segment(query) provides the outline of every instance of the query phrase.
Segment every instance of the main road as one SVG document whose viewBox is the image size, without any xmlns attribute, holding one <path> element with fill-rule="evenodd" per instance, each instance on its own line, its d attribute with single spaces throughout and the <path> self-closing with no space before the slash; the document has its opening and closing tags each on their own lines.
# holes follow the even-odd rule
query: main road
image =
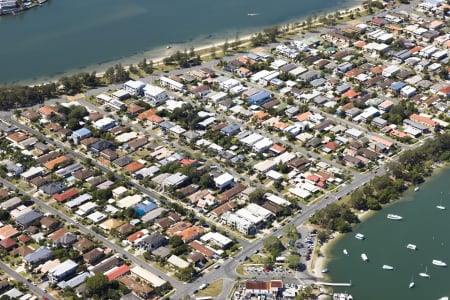
<svg viewBox="0 0 450 300">
<path fill-rule="evenodd" d="M 27 278 L 26 278 L 21 275 L 4 263 L 0 261 L 0 269 L 1 269 L 7 274 L 9 279 L 14 279 L 18 282 L 21 282 L 25 286 L 31 291 L 44 299 L 46 298 L 52 300 L 57 300 L 57 298 L 56 298 L 44 291 L 38 287 L 33 285 L 28 282 Z"/>
</svg>

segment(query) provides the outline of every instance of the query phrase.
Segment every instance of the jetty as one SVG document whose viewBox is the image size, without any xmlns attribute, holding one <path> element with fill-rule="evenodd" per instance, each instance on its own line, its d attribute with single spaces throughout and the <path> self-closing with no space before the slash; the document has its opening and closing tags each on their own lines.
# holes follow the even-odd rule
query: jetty
<svg viewBox="0 0 450 300">
<path fill-rule="evenodd" d="M 352 286 L 352 282 L 351 281 L 348 283 L 338 283 L 322 282 L 316 282 L 316 284 L 326 286 L 337 286 L 350 287 Z"/>
</svg>

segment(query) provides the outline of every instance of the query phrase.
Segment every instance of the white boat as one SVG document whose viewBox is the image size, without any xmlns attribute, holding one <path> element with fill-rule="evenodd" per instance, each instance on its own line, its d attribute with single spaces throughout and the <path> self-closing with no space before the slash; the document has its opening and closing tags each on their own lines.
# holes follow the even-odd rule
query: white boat
<svg viewBox="0 0 450 300">
<path fill-rule="evenodd" d="M 442 205 L 442 200 L 440 200 L 440 204 L 435 207 L 442 210 L 445 210 L 446 208 L 446 207 Z"/>
<path fill-rule="evenodd" d="M 413 244 L 409 244 L 405 247 L 408 249 L 412 250 L 416 250 L 417 248 L 417 246 Z"/>
<path fill-rule="evenodd" d="M 387 270 L 392 270 L 395 268 L 392 266 L 388 265 L 384 265 L 383 264 L 382 269 Z"/>
<path fill-rule="evenodd" d="M 327 268 L 325 268 L 320 272 L 324 273 L 328 273 L 329 271 L 329 269 Z"/>
<path fill-rule="evenodd" d="M 344 256 L 345 255 L 349 255 L 347 249 L 343 249 Z"/>
<path fill-rule="evenodd" d="M 365 236 L 363 234 L 359 233 L 358 232 L 355 236 L 356 239 L 363 240 L 365 239 Z"/>
<path fill-rule="evenodd" d="M 388 214 L 387 217 L 388 219 L 395 220 L 402 220 L 403 218 L 404 217 L 394 214 Z"/>
<path fill-rule="evenodd" d="M 446 267 L 447 265 L 446 263 L 440 260 L 432 260 L 432 264 L 438 266 L 442 267 Z"/>
<path fill-rule="evenodd" d="M 415 283 L 412 276 L 411 281 L 412 282 L 410 282 L 408 287 L 411 288 L 413 288 L 415 285 Z"/>
<path fill-rule="evenodd" d="M 166 49 L 170 49 L 171 47 L 169 44 L 167 47 L 166 45 Z"/>
<path fill-rule="evenodd" d="M 257 13 L 248 13 L 248 16 L 256 16 L 259 14 Z"/>
<path fill-rule="evenodd" d="M 437 300 L 449 300 L 449 297 L 445 296 L 446 297 L 442 297 Z"/>
<path fill-rule="evenodd" d="M 367 255 L 364 253 L 363 254 L 362 252 L 361 257 L 364 262 L 367 262 L 369 260 Z"/>
<path fill-rule="evenodd" d="M 418 275 L 424 278 L 430 278 L 431 277 L 427 272 L 427 265 L 426 268 L 425 272 L 418 273 L 420 274 Z"/>
<path fill-rule="evenodd" d="M 415 192 L 419 191 L 420 187 L 419 189 L 419 186 L 416 186 L 414 190 Z"/>
</svg>

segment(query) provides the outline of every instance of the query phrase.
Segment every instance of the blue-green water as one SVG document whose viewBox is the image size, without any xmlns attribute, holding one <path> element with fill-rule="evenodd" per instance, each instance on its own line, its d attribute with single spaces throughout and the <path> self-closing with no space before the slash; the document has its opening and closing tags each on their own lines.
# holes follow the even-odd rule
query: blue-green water
<svg viewBox="0 0 450 300">
<path fill-rule="evenodd" d="M 133 61 L 125 58 L 133 57 L 134 61 L 145 56 L 158 56 L 169 54 L 164 46 L 178 44 L 182 48 L 210 43 L 227 37 L 233 40 L 238 32 L 240 36 L 272 25 L 286 23 L 303 18 L 309 15 L 319 15 L 340 8 L 350 7 L 360 2 L 359 0 L 170 0 L 51 0 L 41 7 L 29 10 L 17 16 L 0 16 L 0 35 L 2 39 L 0 50 L 0 83 L 22 82 L 48 79 L 66 72 L 72 72 L 82 70 L 103 69 L 109 63 L 120 61 L 124 63 Z M 249 13 L 258 15 L 248 17 Z"/>
<path fill-rule="evenodd" d="M 450 169 L 446 169 L 439 172 L 415 193 L 411 191 L 400 201 L 375 214 L 354 229 L 354 233 L 349 234 L 335 242 L 327 255 L 330 259 L 327 265 L 330 271 L 329 275 L 332 282 L 347 282 L 352 281 L 353 286 L 349 288 L 335 288 L 334 291 L 348 291 L 356 300 L 395 299 L 407 299 L 412 300 L 437 299 L 444 296 L 450 296 L 450 267 L 443 268 L 432 265 L 432 259 L 442 260 L 450 265 Z M 387 220 L 387 213 L 402 215 L 404 219 L 400 221 Z M 363 233 L 366 237 L 365 241 L 356 240 L 353 235 L 358 232 Z M 426 266 L 431 277 L 427 279 L 419 276 L 419 272 L 425 272 Z M 396 269 L 392 271 L 381 270 L 383 264 L 392 265 Z M 408 243 L 417 244 L 417 250 L 413 251 L 406 248 Z M 361 253 L 366 253 L 370 262 L 364 263 L 361 258 Z M 411 289 L 407 287 L 413 277 L 416 286 Z M 448 210 L 440 210 L 435 207 L 442 203 Z M 343 255 L 343 248 L 348 250 L 349 256 Z"/>
</svg>

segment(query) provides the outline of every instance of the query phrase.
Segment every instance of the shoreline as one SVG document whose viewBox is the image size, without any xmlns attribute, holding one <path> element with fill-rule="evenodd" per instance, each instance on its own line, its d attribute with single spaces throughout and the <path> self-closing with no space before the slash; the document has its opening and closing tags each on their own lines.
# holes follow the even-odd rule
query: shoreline
<svg viewBox="0 0 450 300">
<path fill-rule="evenodd" d="M 61 77 L 74 75 L 81 72 L 96 72 L 98 76 L 105 73 L 108 68 L 117 64 L 121 64 L 126 70 L 131 65 L 135 65 L 144 59 L 148 61 L 152 61 L 157 65 L 162 64 L 163 59 L 179 51 L 193 47 L 195 52 L 206 51 L 201 57 L 210 56 L 212 47 L 218 48 L 222 46 L 227 39 L 230 43 L 234 41 L 233 37 L 228 37 L 232 32 L 219 32 L 218 36 L 209 40 L 209 37 L 199 37 L 192 41 L 170 44 L 171 48 L 167 50 L 166 46 L 159 46 L 136 53 L 129 56 L 89 65 L 70 69 L 51 76 L 41 76 L 33 78 L 4 83 L 0 83 L 0 86 L 20 85 L 33 86 L 51 83 L 58 82 Z M 250 28 L 242 32 L 243 36 L 239 38 L 240 45 L 250 42 L 251 38 L 255 35 L 263 31 L 263 29 L 276 26 L 281 28 L 287 25 L 295 25 L 294 29 L 290 30 L 289 34 L 296 32 L 297 35 L 302 35 L 302 31 L 306 29 L 301 23 L 306 22 L 308 15 L 303 17 L 295 18 L 276 24 L 270 25 L 260 28 Z M 361 0 L 356 0 L 348 7 L 337 7 L 333 9 L 324 9 L 310 15 L 316 18 L 313 21 L 313 26 L 323 27 L 323 24 L 318 23 L 319 17 L 325 15 L 333 14 L 337 12 L 342 16 L 350 12 L 354 12 L 359 9 L 362 13 L 364 10 Z M 310 31 L 318 29 L 313 27 Z"/>
<path fill-rule="evenodd" d="M 356 233 L 352 230 L 352 231 L 345 233 L 334 232 L 332 235 L 333 237 L 316 249 L 321 255 L 316 255 L 314 263 L 314 268 L 310 269 L 311 263 L 309 265 L 307 269 L 309 274 L 317 280 L 331 281 L 329 277 L 326 273 L 322 273 L 322 271 L 326 266 L 330 259 L 329 253 L 333 248 L 338 241 L 348 234 Z M 410 201 L 414 199 L 405 199 L 405 197 L 411 196 L 415 194 L 407 195 L 404 194 L 409 193 L 413 193 L 415 192 L 410 190 L 414 188 L 413 185 L 401 194 L 399 199 L 382 207 L 382 209 L 375 211 L 373 210 L 361 211 L 356 215 L 361 222 L 357 224 L 361 224 L 374 215 L 380 213 L 388 207 L 397 203 L 403 200 Z M 424 185 L 430 180 L 442 173 L 445 169 L 450 168 L 450 164 L 443 163 L 433 168 L 432 174 L 428 178 L 428 180 L 425 179 L 420 185 Z"/>
</svg>

